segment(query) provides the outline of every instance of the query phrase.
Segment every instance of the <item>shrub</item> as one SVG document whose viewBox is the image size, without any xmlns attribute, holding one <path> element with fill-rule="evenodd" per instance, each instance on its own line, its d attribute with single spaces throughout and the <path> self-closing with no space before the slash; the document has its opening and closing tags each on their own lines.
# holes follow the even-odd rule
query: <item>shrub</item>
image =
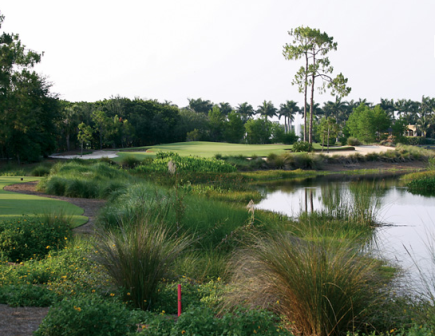
<svg viewBox="0 0 435 336">
<path fill-rule="evenodd" d="M 306 153 L 302 153 L 300 154 L 287 154 L 286 158 L 285 159 L 285 163 L 289 165 L 294 169 L 321 169 L 324 161 L 323 157 L 319 155 L 311 155 Z"/>
<path fill-rule="evenodd" d="M 349 137 L 347 140 L 347 145 L 352 146 L 360 146 L 361 144 L 361 143 L 358 139 L 353 137 Z"/>
<path fill-rule="evenodd" d="M 130 155 L 123 157 L 121 161 L 121 165 L 124 167 L 130 168 L 131 169 L 137 166 L 141 163 L 141 161 L 135 157 Z"/>
<path fill-rule="evenodd" d="M 404 142 L 409 145 L 415 145 L 413 146 L 420 145 L 431 145 L 435 144 L 435 139 L 428 138 L 422 137 L 404 137 Z"/>
<path fill-rule="evenodd" d="M 62 249 L 71 235 L 70 227 L 71 219 L 61 214 L 57 215 L 43 215 L 36 217 L 22 217 L 0 222 L 0 253 L 1 259 L 13 262 L 19 262 L 33 258 L 45 256 L 51 250 Z"/>
<path fill-rule="evenodd" d="M 98 252 L 95 256 L 96 261 L 103 267 L 108 276 L 112 278 L 117 285 L 126 289 L 130 294 L 125 298 L 131 300 L 135 307 L 145 309 L 150 308 L 156 299 L 158 294 L 157 289 L 158 283 L 168 272 L 170 266 L 175 259 L 189 244 L 189 240 L 184 236 L 169 235 L 167 230 L 158 221 L 150 222 L 141 216 L 133 225 L 121 226 L 120 230 L 108 232 L 101 231 L 95 246 Z"/>
<path fill-rule="evenodd" d="M 168 314 L 177 314 L 177 304 L 173 304 L 177 302 L 177 288 L 178 284 L 182 284 L 182 295 L 183 311 L 185 311 L 196 306 L 202 306 L 212 308 L 216 308 L 221 301 L 225 291 L 228 291 L 228 286 L 219 279 L 215 281 L 211 279 L 205 283 L 198 283 L 193 279 L 184 276 L 175 281 L 167 283 L 165 282 L 161 283 L 159 287 L 159 295 L 158 300 L 155 304 L 153 310 L 158 313 L 164 311 Z"/>
<path fill-rule="evenodd" d="M 40 166 L 35 167 L 30 173 L 31 176 L 45 176 L 49 174 L 50 172 L 50 168 L 42 165 L 38 165 Z"/>
<path fill-rule="evenodd" d="M 232 264 L 234 273 L 233 280 L 236 289 L 228 296 L 227 306 L 245 301 L 254 306 L 258 306 L 272 310 L 293 322 L 294 331 L 306 335 L 339 335 L 353 328 L 357 319 L 363 323 L 369 321 L 364 319 L 363 314 L 368 306 L 375 305 L 382 296 L 383 281 L 377 275 L 377 262 L 358 253 L 351 243 L 339 243 L 333 239 L 319 239 L 309 242 L 293 237 L 286 233 L 276 233 L 264 237 L 253 235 L 252 244 L 241 250 L 235 256 Z"/>
<path fill-rule="evenodd" d="M 282 142 L 285 144 L 293 144 L 297 142 L 299 138 L 294 132 L 290 132 L 285 134 L 282 136 Z"/>
<path fill-rule="evenodd" d="M 113 300 L 103 299 L 95 295 L 90 296 L 65 299 L 51 307 L 48 313 L 35 333 L 35 336 L 56 336 L 60 335 L 71 336 L 97 336 L 116 335 L 123 336 L 137 329 L 136 325 L 130 315 L 130 311 L 120 302 Z"/>
<path fill-rule="evenodd" d="M 113 165 L 117 165 L 116 164 L 113 160 L 108 157 L 104 157 L 104 156 L 102 157 L 97 161 L 102 162 L 103 162 L 107 164 Z"/>
<path fill-rule="evenodd" d="M 311 143 L 304 141 L 299 141 L 294 144 L 292 150 L 294 152 L 309 152 L 313 151 L 313 148 Z"/>
</svg>

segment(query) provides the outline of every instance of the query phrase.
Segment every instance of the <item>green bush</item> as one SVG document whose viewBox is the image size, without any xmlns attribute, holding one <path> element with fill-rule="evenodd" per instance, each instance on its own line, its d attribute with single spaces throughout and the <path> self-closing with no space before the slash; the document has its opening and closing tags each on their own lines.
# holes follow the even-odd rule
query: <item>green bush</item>
<svg viewBox="0 0 435 336">
<path fill-rule="evenodd" d="M 133 156 L 130 155 L 128 156 L 123 157 L 121 161 L 121 165 L 124 167 L 131 168 L 131 169 L 137 166 L 141 163 L 141 161 Z"/>
<path fill-rule="evenodd" d="M 71 223 L 70 219 L 63 215 L 42 215 L 37 217 L 23 217 L 0 222 L 0 255 L 2 260 L 6 260 L 12 262 L 19 262 L 33 258 L 42 257 L 46 255 L 49 251 L 54 250 L 62 249 L 71 235 L 70 225 Z"/>
<path fill-rule="evenodd" d="M 353 137 L 349 137 L 347 140 L 347 145 L 352 146 L 360 146 L 361 144 L 361 143 L 358 139 Z"/>
<path fill-rule="evenodd" d="M 234 312 L 225 314 L 220 318 L 216 317 L 214 312 L 210 308 L 196 307 L 192 307 L 181 314 L 176 323 L 170 318 L 163 313 L 159 315 L 149 316 L 146 322 L 148 327 L 144 331 L 144 335 L 149 336 L 170 336 L 183 335 L 192 336 L 196 335 L 219 336 L 233 335 L 242 336 L 262 335 L 271 336 L 283 335 L 288 336 L 292 335 L 289 331 L 279 325 L 279 319 L 271 313 L 264 310 L 238 308 Z"/>
<path fill-rule="evenodd" d="M 313 151 L 313 147 L 311 143 L 304 141 L 300 141 L 293 144 L 292 152 L 309 152 Z"/>
<path fill-rule="evenodd" d="M 57 295 L 52 291 L 51 291 L 46 287 L 36 286 L 32 284 L 25 284 L 21 285 L 8 285 L 0 286 L 0 303 L 7 304 L 13 307 L 49 307 L 54 301 Z"/>
<path fill-rule="evenodd" d="M 135 331 L 137 327 L 132 318 L 129 310 L 121 302 L 113 300 L 103 299 L 93 294 L 92 296 L 80 297 L 69 299 L 65 299 L 51 307 L 48 313 L 35 333 L 35 336 L 57 336 L 61 335 L 70 336 L 105 336 L 109 335 L 116 336 L 124 336 L 129 332 Z"/>
<path fill-rule="evenodd" d="M 289 145 L 296 143 L 298 141 L 299 137 L 292 131 L 292 132 L 287 133 L 282 136 L 282 142 L 285 144 L 291 144 Z"/>
</svg>

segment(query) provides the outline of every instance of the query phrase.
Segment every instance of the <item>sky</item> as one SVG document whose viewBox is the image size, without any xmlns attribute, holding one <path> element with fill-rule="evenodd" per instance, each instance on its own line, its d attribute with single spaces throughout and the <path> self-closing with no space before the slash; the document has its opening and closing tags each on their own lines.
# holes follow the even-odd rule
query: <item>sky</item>
<svg viewBox="0 0 435 336">
<path fill-rule="evenodd" d="M 182 107 L 188 105 L 188 98 L 202 98 L 216 103 L 229 102 L 233 107 L 246 101 L 256 108 L 265 100 L 271 101 L 278 107 L 287 100 L 295 100 L 302 106 L 303 96 L 291 82 L 302 61 L 289 61 L 282 56 L 283 46 L 291 41 L 288 31 L 302 25 L 319 29 L 333 37 L 339 47 L 328 55 L 336 75 L 342 72 L 352 90 L 346 100 L 365 98 L 370 102 L 378 103 L 380 98 L 421 100 L 422 95 L 435 97 L 435 1 L 429 0 L 223 0 L 128 0 L 121 1 L 78 0 L 1 0 L 0 11 L 5 17 L 1 31 L 19 34 L 21 41 L 29 49 L 44 53 L 42 61 L 34 69 L 47 77 L 53 84 L 52 90 L 65 100 L 94 102 L 118 95 L 129 98 L 168 100 Z M 321 103 L 336 99 L 328 93 L 321 95 L 316 92 L 315 101 Z"/>
</svg>

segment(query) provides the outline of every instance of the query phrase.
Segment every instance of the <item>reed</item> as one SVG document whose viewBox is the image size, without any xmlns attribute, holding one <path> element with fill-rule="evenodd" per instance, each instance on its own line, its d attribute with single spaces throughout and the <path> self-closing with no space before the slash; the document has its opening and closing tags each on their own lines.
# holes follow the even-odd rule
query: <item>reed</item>
<svg viewBox="0 0 435 336">
<path fill-rule="evenodd" d="M 338 243 L 334 240 L 320 239 L 315 242 L 307 242 L 297 238 L 286 232 L 278 232 L 268 235 L 252 235 L 250 244 L 238 251 L 231 261 L 232 279 L 235 289 L 228 296 L 224 307 L 230 307 L 242 302 L 268 309 L 286 317 L 294 334 L 326 336 L 344 334 L 360 323 L 369 322 L 364 314 L 369 306 L 377 305 L 384 298 L 384 281 L 377 272 L 378 262 L 361 253 L 358 245 L 353 240 Z"/>
</svg>

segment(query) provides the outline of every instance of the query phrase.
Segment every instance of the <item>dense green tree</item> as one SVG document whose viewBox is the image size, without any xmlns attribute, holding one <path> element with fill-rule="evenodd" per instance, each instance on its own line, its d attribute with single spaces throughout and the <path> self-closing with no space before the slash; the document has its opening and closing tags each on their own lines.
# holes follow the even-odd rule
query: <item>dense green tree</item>
<svg viewBox="0 0 435 336">
<path fill-rule="evenodd" d="M 245 134 L 245 129 L 243 120 L 241 115 L 234 111 L 233 111 L 228 114 L 227 118 L 227 122 L 225 122 L 224 137 L 225 141 L 227 141 L 231 143 L 240 143 L 243 138 Z"/>
<path fill-rule="evenodd" d="M 51 84 L 31 69 L 35 64 L 40 62 L 42 55 L 28 49 L 21 42 L 18 35 L 2 32 L 0 36 L 0 149 L 4 156 L 9 157 L 15 156 L 18 160 L 35 161 L 41 156 L 47 156 L 55 149 L 56 143 L 55 124 L 59 118 L 60 105 L 56 96 L 50 93 Z M 0 30 L 5 17 L 0 14 Z"/>
<path fill-rule="evenodd" d="M 379 105 L 372 108 L 366 105 L 362 102 L 352 113 L 349 117 L 347 124 L 346 124 L 349 130 L 350 135 L 357 138 L 362 141 L 367 142 L 372 142 L 379 138 L 382 132 L 387 132 L 389 127 L 391 126 L 391 121 L 387 114 L 381 109 Z"/>
<path fill-rule="evenodd" d="M 209 133 L 209 140 L 214 141 L 218 142 L 223 140 L 223 136 L 225 120 L 225 116 L 221 113 L 220 109 L 216 106 L 214 106 L 211 111 L 209 111 L 208 115 L 209 123 L 208 121 Z"/>
<path fill-rule="evenodd" d="M 203 113 L 198 113 L 192 110 L 188 109 L 182 109 L 179 113 L 180 118 L 175 131 L 178 136 L 179 136 L 181 141 L 185 141 L 187 134 L 195 130 L 196 130 L 195 135 L 195 140 L 204 140 L 207 132 L 208 127 L 207 122 L 208 124 L 208 116 Z"/>
<path fill-rule="evenodd" d="M 270 142 L 271 133 L 272 129 L 272 124 L 265 116 L 257 119 L 249 119 L 245 125 L 247 143 L 251 144 L 265 144 Z"/>
<path fill-rule="evenodd" d="M 188 107 L 192 110 L 199 113 L 203 113 L 207 115 L 210 110 L 212 109 L 214 104 L 208 100 L 203 100 L 200 98 L 196 99 L 188 99 L 189 104 Z"/>
</svg>

